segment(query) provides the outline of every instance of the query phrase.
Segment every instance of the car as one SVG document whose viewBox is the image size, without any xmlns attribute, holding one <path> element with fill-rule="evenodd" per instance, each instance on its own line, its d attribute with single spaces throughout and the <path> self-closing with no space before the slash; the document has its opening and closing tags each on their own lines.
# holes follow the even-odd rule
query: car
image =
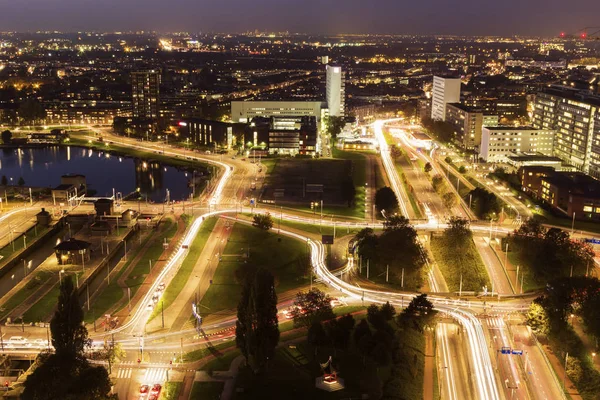
<svg viewBox="0 0 600 400">
<path fill-rule="evenodd" d="M 27 339 L 21 336 L 14 336 L 9 339 L 7 343 L 9 346 L 16 347 L 26 347 L 31 346 Z"/>
<path fill-rule="evenodd" d="M 160 395 L 156 394 L 150 394 L 150 397 L 149 395 L 148 400 L 158 400 L 158 396 Z"/>
<path fill-rule="evenodd" d="M 48 340 L 42 339 L 37 339 L 32 342 L 32 346 L 38 348 L 44 348 L 49 347 L 49 343 Z"/>
<path fill-rule="evenodd" d="M 148 393 L 150 389 L 149 386 L 150 385 L 141 385 L 140 388 L 139 393 L 144 395 Z"/>
<path fill-rule="evenodd" d="M 153 385 L 151 390 L 150 393 L 152 394 L 156 394 L 158 396 L 160 393 L 162 388 L 161 384 L 157 384 L 159 383 Z"/>
<path fill-rule="evenodd" d="M 153 310 L 154 306 L 154 304 L 155 303 L 152 302 L 148 303 L 147 307 L 146 307 L 148 311 L 149 311 Z"/>
<path fill-rule="evenodd" d="M 162 291 L 163 290 L 164 290 L 166 285 L 164 284 L 166 283 L 162 282 L 158 285 L 158 289 Z"/>
<path fill-rule="evenodd" d="M 152 300 L 155 304 L 158 302 L 160 296 L 158 294 L 154 294 L 156 295 L 153 295 Z"/>
</svg>

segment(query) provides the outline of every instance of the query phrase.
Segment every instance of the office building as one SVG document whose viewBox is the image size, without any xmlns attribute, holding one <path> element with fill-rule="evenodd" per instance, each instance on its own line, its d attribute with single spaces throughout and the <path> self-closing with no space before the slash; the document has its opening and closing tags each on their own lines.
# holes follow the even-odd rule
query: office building
<svg viewBox="0 0 600 400">
<path fill-rule="evenodd" d="M 268 142 L 268 150 L 269 154 L 287 155 L 294 155 L 298 154 L 309 155 L 315 155 L 317 150 L 317 123 L 315 117 L 301 116 L 303 117 L 280 116 L 282 117 L 271 117 Z"/>
<path fill-rule="evenodd" d="M 326 101 L 330 116 L 341 117 L 345 116 L 345 81 L 341 67 L 338 66 L 326 65 Z"/>
<path fill-rule="evenodd" d="M 508 156 L 515 153 L 537 153 L 548 156 L 552 155 L 554 136 L 554 130 L 537 129 L 527 126 L 518 127 L 510 126 L 500 126 L 496 127 L 482 127 L 481 144 L 479 150 L 479 157 L 488 162 L 507 162 Z"/>
<path fill-rule="evenodd" d="M 453 78 L 437 76 L 434 76 L 433 81 L 432 97 L 431 116 L 432 120 L 445 121 L 446 117 L 446 105 L 449 103 L 457 103 L 460 101 L 461 83 L 460 78 Z"/>
<path fill-rule="evenodd" d="M 541 182 L 538 196 L 545 202 L 568 216 L 578 219 L 600 221 L 600 182 L 580 172 L 554 172 L 541 177 Z"/>
<path fill-rule="evenodd" d="M 321 118 L 322 103 L 319 101 L 231 101 L 231 117 L 234 122 L 246 123 L 257 117 L 263 117 L 268 118 L 282 116 L 299 117 L 306 116 L 315 117 L 319 122 Z"/>
<path fill-rule="evenodd" d="M 140 71 L 132 72 L 131 76 L 132 84 L 132 114 L 133 118 L 142 119 L 148 119 L 155 120 L 159 118 L 159 106 L 160 98 L 159 94 L 160 80 L 160 71 L 156 70 L 148 70 L 146 71 Z"/>
<path fill-rule="evenodd" d="M 454 142 L 459 146 L 465 149 L 475 149 L 481 144 L 481 135 L 483 124 L 483 113 L 481 110 L 466 106 L 460 103 L 449 103 L 445 106 L 446 112 L 446 116 L 445 121 L 453 127 L 454 131 Z"/>
<path fill-rule="evenodd" d="M 536 95 L 534 102 L 533 127 L 544 129 L 552 129 L 556 131 L 554 141 L 554 154 L 578 170 L 589 174 L 600 179 L 600 97 L 584 91 L 561 86 L 553 86 L 543 90 Z"/>
<path fill-rule="evenodd" d="M 220 121 L 197 118 L 189 118 L 178 122 L 180 135 L 197 145 L 214 147 L 215 148 L 219 147 L 225 149 L 230 149 L 234 146 L 241 140 L 243 142 L 250 129 L 249 124 L 243 123 L 229 123 Z"/>
</svg>

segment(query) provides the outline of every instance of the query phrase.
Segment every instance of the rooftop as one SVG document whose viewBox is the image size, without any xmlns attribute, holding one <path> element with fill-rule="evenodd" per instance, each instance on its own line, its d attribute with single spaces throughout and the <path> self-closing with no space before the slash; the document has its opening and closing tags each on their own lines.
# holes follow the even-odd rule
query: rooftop
<svg viewBox="0 0 600 400">
<path fill-rule="evenodd" d="M 52 190 L 68 190 L 75 187 L 74 186 L 73 184 L 72 184 L 61 184 L 57 186 Z"/>
<path fill-rule="evenodd" d="M 600 96 L 590 93 L 590 92 L 577 89 L 566 86 L 556 85 L 551 86 L 543 89 L 542 92 L 548 94 L 560 97 L 567 99 L 581 102 L 592 105 L 599 106 L 600 108 Z"/>
<path fill-rule="evenodd" d="M 62 242 L 53 248 L 58 251 L 75 251 L 87 249 L 91 246 L 91 243 L 73 238 Z"/>
</svg>

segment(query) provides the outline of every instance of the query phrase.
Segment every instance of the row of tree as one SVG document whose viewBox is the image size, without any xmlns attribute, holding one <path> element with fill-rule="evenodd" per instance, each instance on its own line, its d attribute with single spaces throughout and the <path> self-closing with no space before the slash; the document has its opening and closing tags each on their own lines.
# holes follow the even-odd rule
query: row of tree
<svg viewBox="0 0 600 400">
<path fill-rule="evenodd" d="M 356 243 L 359 256 L 364 264 L 368 259 L 370 270 L 370 276 L 381 276 L 387 272 L 389 266 L 389 281 L 397 284 L 401 283 L 403 271 L 404 270 L 406 287 L 419 288 L 422 284 L 421 270 L 427 259 L 421 244 L 418 240 L 416 231 L 407 218 L 395 215 L 385 220 L 383 233 L 377 236 L 371 228 L 366 228 L 357 233 L 354 239 Z"/>
<path fill-rule="evenodd" d="M 537 280 L 548 280 L 553 278 L 587 274 L 588 270 L 594 266 L 594 252 L 589 244 L 571 239 L 569 233 L 559 228 L 545 228 L 537 219 L 528 219 L 517 229 L 505 238 L 504 245 L 508 244 L 509 250 L 518 252 L 522 261 L 528 266 Z"/>
<path fill-rule="evenodd" d="M 431 177 L 431 182 L 434 189 L 438 194 L 441 198 L 446 208 L 451 209 L 456 205 L 458 201 L 457 197 L 450 189 L 446 183 L 444 179 L 439 173 Z"/>
<path fill-rule="evenodd" d="M 8 180 L 6 176 L 5 175 L 1 175 L 3 176 L 0 179 L 0 186 L 8 186 Z M 18 186 L 22 186 L 21 187 L 25 185 L 25 180 L 21 176 L 17 182 Z"/>
<path fill-rule="evenodd" d="M 600 337 L 600 281 L 596 278 L 581 276 L 570 278 L 560 278 L 549 283 L 543 295 L 539 297 L 531 304 L 527 317 L 527 322 L 535 332 L 547 335 L 550 339 L 556 353 L 567 362 L 566 369 L 567 375 L 575 384 L 583 398 L 595 398 L 600 390 L 600 373 L 596 370 L 590 357 L 590 351 L 569 323 L 575 315 L 581 318 L 588 334 L 595 338 L 597 344 Z M 598 351 L 597 346 L 593 351 Z"/>
</svg>

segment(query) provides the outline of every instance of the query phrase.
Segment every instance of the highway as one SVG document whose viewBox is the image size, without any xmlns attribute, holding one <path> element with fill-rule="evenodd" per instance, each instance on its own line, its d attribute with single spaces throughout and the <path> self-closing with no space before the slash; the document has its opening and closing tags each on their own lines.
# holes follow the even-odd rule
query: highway
<svg viewBox="0 0 600 400">
<path fill-rule="evenodd" d="M 96 341 L 115 335 L 118 341 L 128 348 L 139 347 L 139 336 L 143 336 L 149 313 L 145 308 L 161 281 L 168 284 L 187 255 L 189 247 L 207 217 L 244 211 L 242 202 L 249 178 L 257 173 L 255 165 L 218 156 L 202 156 L 180 149 L 174 149 L 157 144 L 118 137 L 114 140 L 120 144 L 151 152 L 161 151 L 168 156 L 189 158 L 219 166 L 222 171 L 207 199 L 209 210 L 196 217 L 179 243 L 174 244 L 176 249 L 143 299 L 132 312 L 132 316 L 121 326 L 112 331 L 90 335 Z M 474 314 L 486 312 L 486 304 L 480 300 L 453 299 L 449 296 L 430 294 L 429 298 L 434 304 L 435 308 L 460 324 L 465 350 L 458 350 L 448 334 L 451 326 L 445 326 L 443 351 L 445 361 L 458 351 L 468 356 L 470 373 L 473 378 L 472 387 L 458 387 L 450 383 L 456 379 L 447 379 L 446 393 L 457 398 L 497 399 L 503 396 L 504 390 L 500 390 L 494 371 L 492 359 L 482 323 Z M 344 281 L 326 268 L 324 244 L 281 228 L 282 234 L 307 242 L 311 250 L 311 261 L 315 272 L 323 283 L 356 301 L 378 303 L 389 302 L 401 308 L 413 298 L 416 294 L 364 289 Z M 383 137 L 382 127 L 388 121 L 379 121 L 374 124 L 376 134 L 382 147 L 382 160 L 404 215 L 408 215 L 407 199 Z M 171 350 L 184 348 L 183 338 L 186 337 L 185 349 L 199 344 L 193 338 L 196 334 L 194 330 L 186 331 L 146 335 L 146 342 L 164 340 L 155 348 Z M 498 302 L 494 308 L 497 314 L 525 310 L 531 300 L 530 296 L 510 301 Z M 445 227 L 433 212 L 428 215 L 428 221 L 415 226 L 421 230 L 437 230 Z M 381 227 L 381 224 L 355 223 L 323 220 L 323 226 Z M 282 211 L 281 218 L 285 220 L 313 224 L 313 219 Z M 450 375 L 454 377 L 464 375 L 462 364 L 447 361 Z M 492 227 L 482 224 L 475 224 L 471 227 L 475 232 L 488 233 Z M 204 326 L 205 330 L 231 326 L 232 321 L 225 321 L 212 326 Z M 253 212 L 268 212 L 268 208 L 260 208 Z M 507 233 L 509 229 L 497 228 L 498 232 Z M 147 344 L 148 352 L 154 347 Z M 449 366 L 458 364 L 455 370 Z M 141 364 L 148 371 L 148 365 Z M 515 372 L 512 366 L 508 370 Z"/>
</svg>

